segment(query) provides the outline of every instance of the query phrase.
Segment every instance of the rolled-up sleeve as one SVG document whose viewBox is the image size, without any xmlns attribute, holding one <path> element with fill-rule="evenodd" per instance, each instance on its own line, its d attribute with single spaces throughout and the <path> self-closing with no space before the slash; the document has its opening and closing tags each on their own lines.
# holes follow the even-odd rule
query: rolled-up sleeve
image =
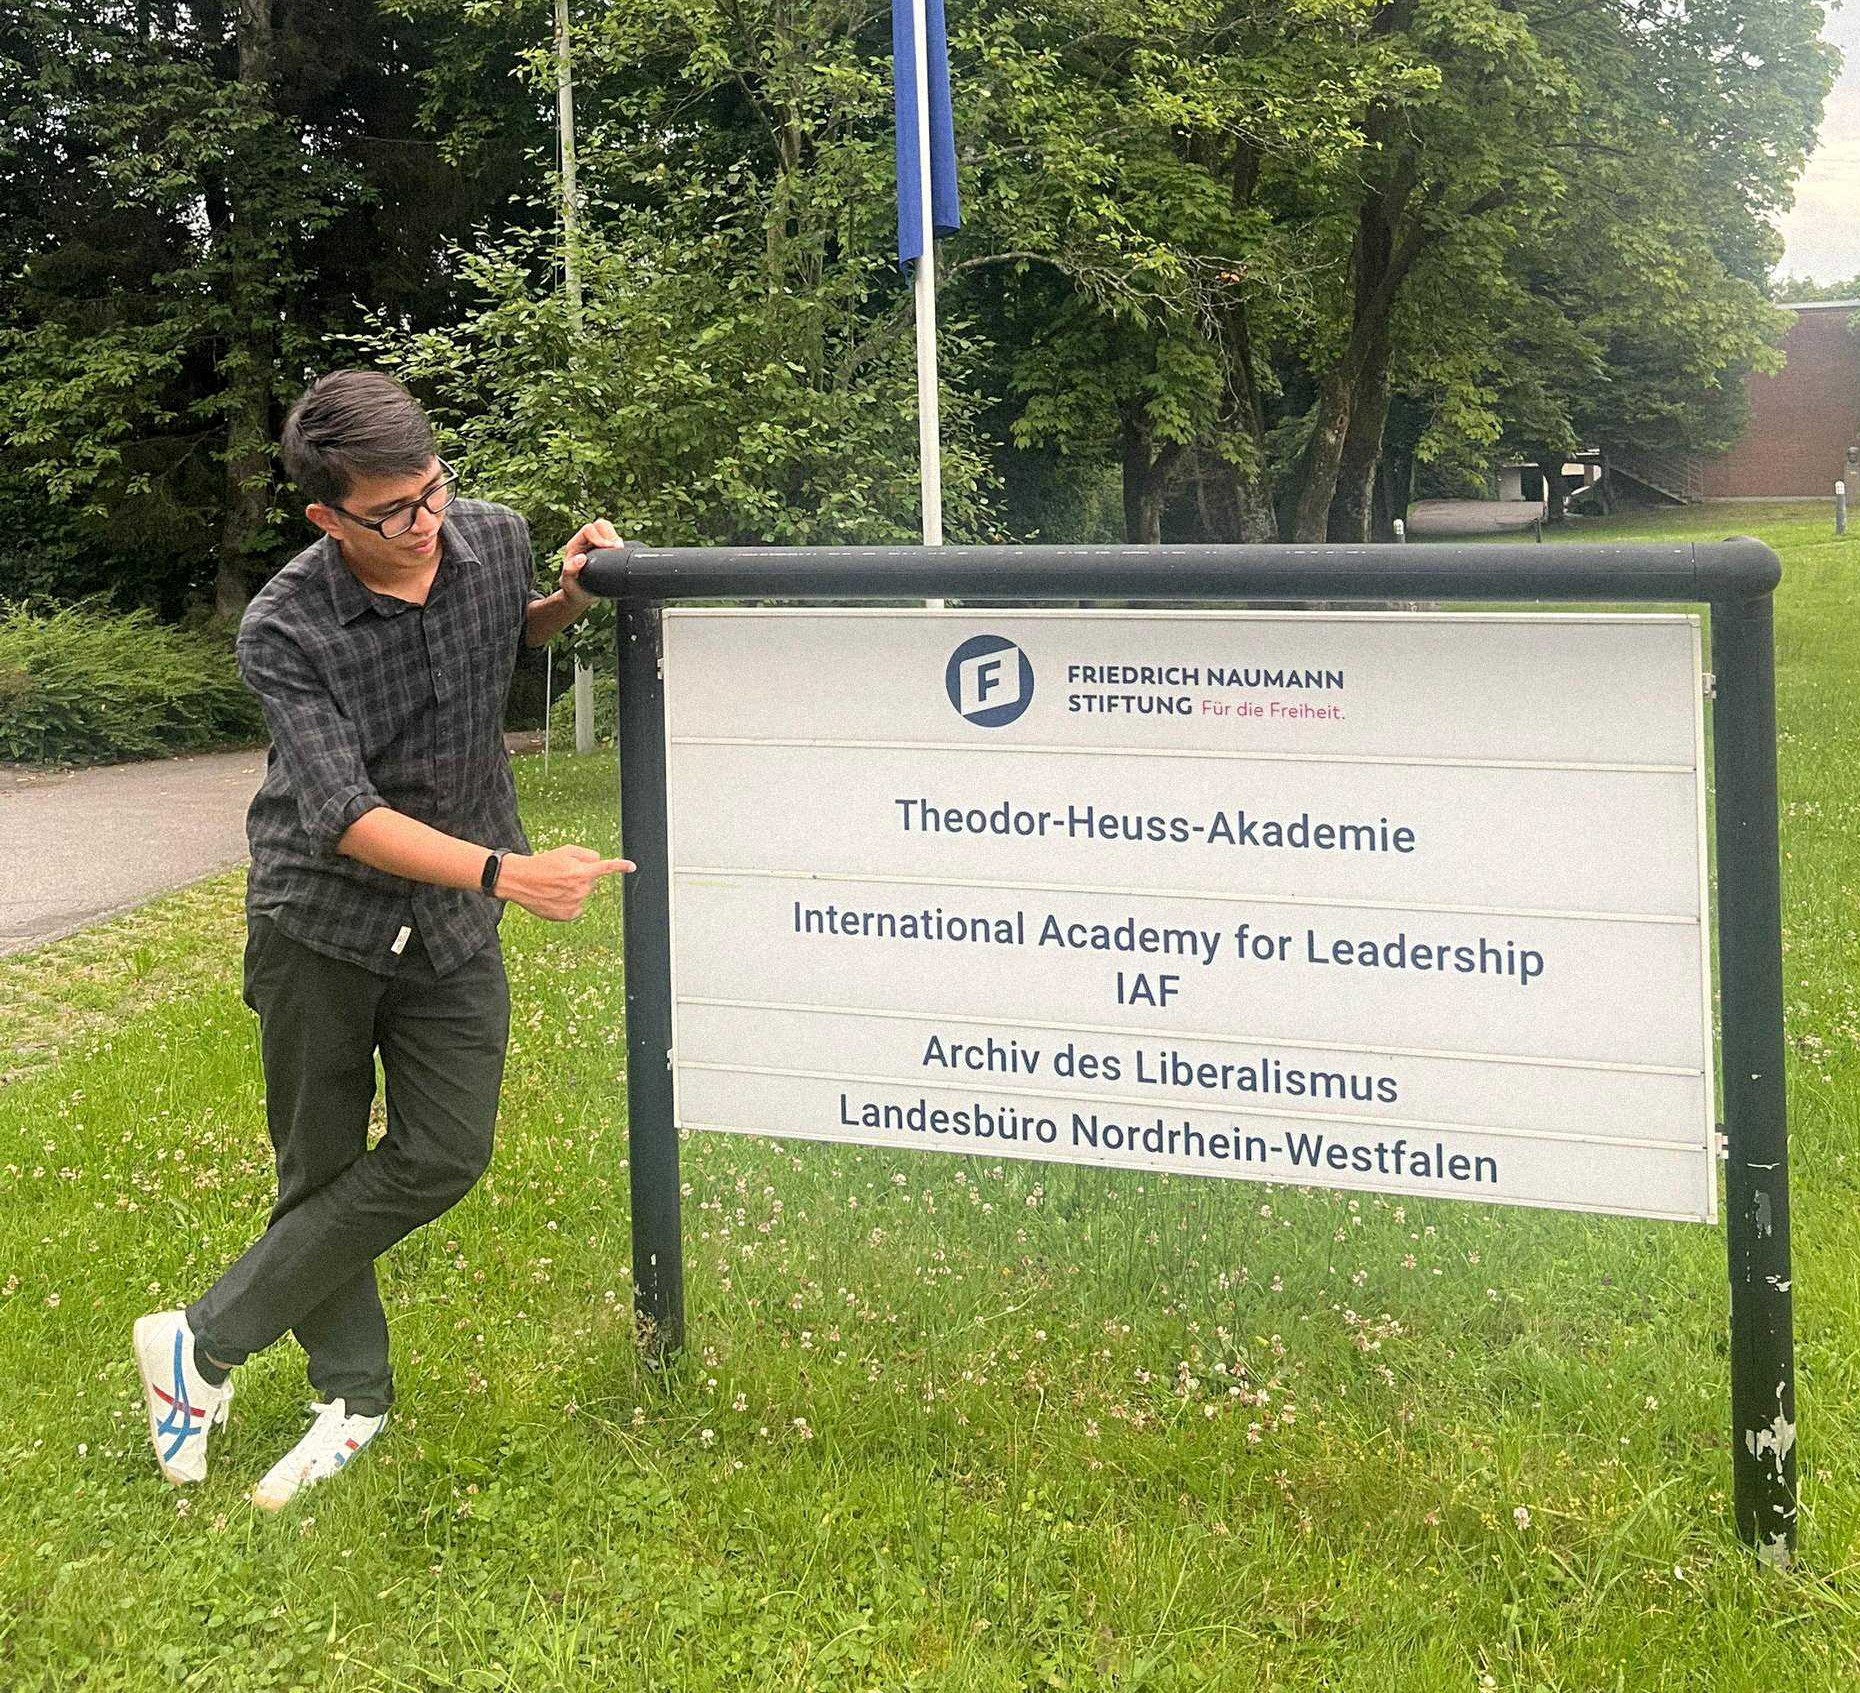
<svg viewBox="0 0 1860 1693">
<path fill-rule="evenodd" d="M 386 804 L 367 774 L 356 727 L 340 708 L 312 664 L 288 636 L 262 624 L 242 628 L 236 648 L 240 675 L 260 700 L 276 756 L 281 763 L 306 836 L 317 852 L 333 854 L 344 832 L 362 815 Z"/>
<path fill-rule="evenodd" d="M 510 553 L 512 568 L 519 576 L 525 589 L 526 605 L 548 597 L 550 590 L 546 590 L 537 582 L 537 561 L 534 553 L 532 537 L 527 522 L 514 516 Z"/>
</svg>

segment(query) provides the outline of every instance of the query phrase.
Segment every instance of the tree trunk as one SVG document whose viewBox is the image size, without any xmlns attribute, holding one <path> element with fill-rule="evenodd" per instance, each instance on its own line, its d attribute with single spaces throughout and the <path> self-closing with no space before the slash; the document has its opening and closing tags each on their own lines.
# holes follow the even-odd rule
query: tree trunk
<svg viewBox="0 0 1860 1693">
<path fill-rule="evenodd" d="M 1364 423 L 1372 429 L 1375 454 L 1379 454 L 1387 401 L 1387 367 L 1391 316 L 1403 281 L 1424 247 L 1425 223 L 1412 207 L 1420 161 L 1412 143 L 1403 145 L 1388 111 L 1372 113 L 1370 140 L 1391 160 L 1385 178 L 1366 189 L 1358 210 L 1351 260 L 1353 295 L 1349 335 L 1334 364 L 1320 375 L 1313 427 L 1300 462 L 1291 540 L 1312 543 L 1326 539 L 1359 398 L 1366 408 Z M 1368 505 L 1366 479 L 1363 492 L 1352 495 L 1352 507 Z M 1373 476 L 1373 454 L 1364 476 Z"/>
<path fill-rule="evenodd" d="M 1249 319 L 1245 304 L 1235 303 L 1222 314 L 1221 325 L 1226 376 L 1221 421 L 1224 432 L 1243 436 L 1250 445 L 1249 464 L 1243 469 L 1213 451 L 1197 454 L 1204 467 L 1209 494 L 1202 519 L 1213 540 L 1240 543 L 1264 543 L 1278 540 L 1278 523 L 1270 485 L 1263 469 L 1268 460 L 1264 410 L 1255 374 Z M 1258 158 L 1249 148 L 1242 148 L 1235 175 L 1235 204 L 1241 206 L 1250 195 Z"/>
<path fill-rule="evenodd" d="M 1369 349 L 1358 379 L 1327 523 L 1327 539 L 1333 542 L 1362 543 L 1383 537 L 1374 532 L 1374 494 L 1377 471 L 1381 459 L 1389 399 L 1391 348 L 1386 324 Z"/>
<path fill-rule="evenodd" d="M 1569 491 L 1568 482 L 1563 472 L 1563 456 L 1560 452 L 1543 461 L 1546 497 L 1546 521 L 1550 523 L 1562 523 L 1565 519 L 1564 503 Z"/>
<path fill-rule="evenodd" d="M 1123 441 L 1123 494 L 1126 540 L 1130 544 L 1159 545 L 1161 540 L 1161 517 L 1169 479 L 1181 448 L 1171 443 L 1153 452 L 1150 435 L 1143 426 L 1125 421 Z"/>
<path fill-rule="evenodd" d="M 1278 539 L 1277 522 L 1269 490 L 1257 476 L 1249 475 L 1211 451 L 1196 453 L 1197 506 L 1204 538 L 1215 543 L 1261 544 Z"/>
<path fill-rule="evenodd" d="M 1298 491 L 1293 517 L 1291 539 L 1296 542 L 1316 542 L 1325 539 L 1329 514 L 1348 431 L 1354 396 L 1354 375 L 1341 360 L 1339 366 L 1321 376 L 1314 425 L 1300 464 Z"/>
<path fill-rule="evenodd" d="M 1410 499 L 1413 465 L 1413 454 L 1398 450 L 1390 450 L 1386 448 L 1378 465 L 1374 484 L 1372 537 L 1379 541 L 1393 541 L 1393 521 L 1405 518 Z"/>
<path fill-rule="evenodd" d="M 227 345 L 220 367 L 226 415 L 225 494 L 215 588 L 215 612 L 223 619 L 238 620 L 251 596 L 251 562 L 270 507 L 270 412 L 277 338 L 273 291 L 262 241 L 264 164 L 260 156 L 270 141 L 263 125 L 243 130 L 239 144 L 247 156 L 234 156 L 228 175 L 228 219 L 229 301 Z M 241 100 L 249 109 L 269 112 L 272 44 L 271 0 L 239 0 L 237 19 L 238 83 Z"/>
<path fill-rule="evenodd" d="M 1525 462 L 1536 467 L 1538 478 L 1538 496 L 1545 501 L 1547 522 L 1560 522 L 1564 520 L 1563 502 L 1568 492 L 1568 481 L 1562 472 L 1563 452 L 1538 445 L 1526 445 L 1521 455 Z M 1525 497 L 1530 498 L 1527 480 Z"/>
</svg>

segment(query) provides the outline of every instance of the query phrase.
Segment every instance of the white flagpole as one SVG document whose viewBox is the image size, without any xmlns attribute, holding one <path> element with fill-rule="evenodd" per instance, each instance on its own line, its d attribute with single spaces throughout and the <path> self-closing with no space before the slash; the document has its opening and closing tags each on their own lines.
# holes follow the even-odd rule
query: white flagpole
<svg viewBox="0 0 1860 1693">
<path fill-rule="evenodd" d="M 923 545 L 943 545 L 941 496 L 940 419 L 936 341 L 936 292 L 932 189 L 927 28 L 925 0 L 911 0 L 916 49 L 914 59 L 919 179 L 921 254 L 915 266 L 914 292 L 919 413 L 920 477 Z M 941 607 L 941 600 L 927 602 L 933 610 Z"/>
<path fill-rule="evenodd" d="M 571 334 L 576 343 L 582 334 L 582 308 L 578 248 L 577 162 L 574 115 L 569 0 L 554 0 L 558 127 L 560 151 L 564 280 Z M 574 750 L 579 756 L 594 752 L 593 672 L 586 658 L 577 651 L 573 669 Z M 586 486 L 580 489 L 585 503 Z"/>
</svg>

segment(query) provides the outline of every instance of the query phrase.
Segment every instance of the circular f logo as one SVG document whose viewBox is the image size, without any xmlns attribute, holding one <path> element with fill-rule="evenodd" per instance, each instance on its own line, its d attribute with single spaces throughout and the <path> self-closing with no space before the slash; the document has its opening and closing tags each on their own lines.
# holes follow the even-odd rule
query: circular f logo
<svg viewBox="0 0 1860 1693">
<path fill-rule="evenodd" d="M 1034 689 L 1033 671 L 1027 655 L 1009 639 L 992 635 L 977 635 L 963 642 L 953 653 L 946 669 L 946 688 L 951 704 L 965 720 L 982 727 L 1001 727 L 1018 719 L 1030 705 Z"/>
</svg>

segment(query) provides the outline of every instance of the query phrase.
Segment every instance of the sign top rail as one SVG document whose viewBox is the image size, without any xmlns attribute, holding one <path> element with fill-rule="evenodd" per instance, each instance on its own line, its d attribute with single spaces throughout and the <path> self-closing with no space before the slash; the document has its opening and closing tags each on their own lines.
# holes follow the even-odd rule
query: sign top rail
<svg viewBox="0 0 1860 1693">
<path fill-rule="evenodd" d="M 616 600 L 667 602 L 745 598 L 920 600 L 930 598 L 1249 600 L 1617 600 L 1641 602 L 1751 601 L 1769 597 L 1781 580 L 1780 560 L 1756 538 L 1732 538 L 1721 542 L 1635 545 L 1478 543 L 1433 547 L 1325 544 L 1127 546 L 1123 545 L 657 548 L 631 543 L 591 554 L 581 579 L 588 591 Z"/>
</svg>

